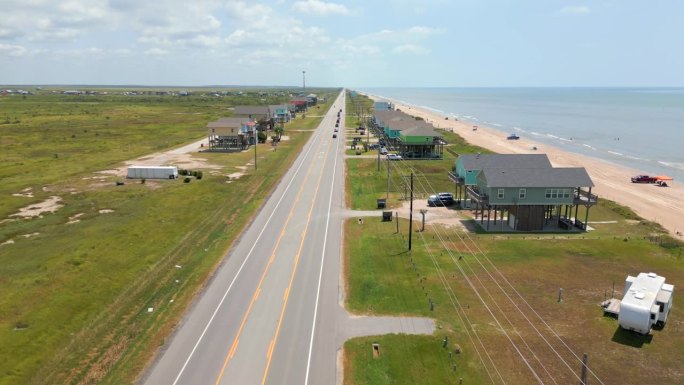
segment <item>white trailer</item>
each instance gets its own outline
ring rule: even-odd
[[[621,302],[618,317],[619,325],[625,329],[635,331],[642,334],[649,334],[653,326],[657,324],[664,325],[667,320],[672,304],[673,285],[665,283],[665,278],[654,273],[641,273],[636,277],[628,276],[625,282],[625,286],[624,297]]]
[[[127,173],[127,178],[134,179],[174,179],[178,178],[178,172],[177,167],[173,166],[129,166]]]

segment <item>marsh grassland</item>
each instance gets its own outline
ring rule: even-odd
[[[287,97],[261,97],[254,92],[220,98],[204,96],[200,89],[187,97],[169,96],[124,96],[111,90],[108,95],[58,95],[45,90],[37,96],[0,98],[0,155],[0,339],[0,384],[121,384],[133,382],[171,331],[233,242],[298,154],[316,126],[329,105],[320,105],[320,113],[298,118],[285,126],[287,137],[274,152],[270,143],[258,145],[258,171],[252,166],[254,152],[191,154],[202,165],[203,179],[146,181],[126,180],[109,172],[127,160],[176,147],[204,138],[206,122],[230,115],[229,107],[240,104],[275,104],[286,101]],[[333,97],[335,90],[320,90]],[[30,209],[25,216],[18,216],[22,209]]]

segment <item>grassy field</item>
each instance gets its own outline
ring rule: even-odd
[[[684,324],[678,315],[684,301],[676,294],[670,320],[663,330],[655,330],[649,338],[622,331],[613,318],[603,316],[599,303],[612,294],[613,283],[619,298],[626,274],[653,271],[665,276],[675,286],[684,281],[682,245],[671,238],[656,224],[641,219],[628,208],[602,199],[590,211],[590,221],[609,222],[592,224],[594,231],[578,234],[497,234],[471,233],[458,226],[448,227],[427,224],[426,231],[413,233],[413,252],[407,253],[407,220],[400,220],[400,233],[396,233],[396,223],[369,219],[360,226],[355,220],[345,223],[345,260],[348,290],[347,307],[354,313],[431,316],[436,319],[438,328],[434,336],[386,336],[355,339],[345,343],[345,384],[456,383],[462,377],[465,384],[491,383],[486,368],[493,371],[489,361],[478,356],[484,350],[471,341],[467,330],[474,329],[508,384],[527,384],[534,380],[465,279],[469,279],[492,308],[496,302],[517,326],[503,325],[510,334],[521,333],[542,358],[553,362],[554,354],[536,334],[502,293],[496,291],[489,275],[476,261],[471,251],[478,247],[575,352],[589,354],[591,367],[605,383],[635,384],[650,383],[675,384],[684,383],[684,373],[679,357],[684,356]],[[374,209],[376,197],[384,197],[386,186],[386,167],[377,172],[374,159],[347,159],[348,205],[356,209]],[[443,162],[409,161],[418,174],[425,174],[435,190],[451,191],[445,174],[454,158]],[[562,383],[577,382],[559,360],[548,371]],[[390,194],[389,207],[401,205],[401,188],[394,187]],[[380,342],[385,355],[373,359],[370,347],[371,342]],[[559,288],[563,288],[564,298],[562,304],[556,301]],[[402,180],[398,176],[391,179],[393,186],[401,186]],[[457,152],[479,151],[465,146]],[[448,349],[441,346],[445,335],[448,339]],[[572,367],[577,374],[581,366],[573,362]],[[459,345],[461,353],[455,354],[455,344]],[[465,218],[468,212],[457,212]],[[416,219],[414,229],[421,227]]]
[[[3,151],[0,155],[0,196],[0,284],[0,384],[131,384],[179,320],[228,248],[298,154],[322,115],[330,105],[321,105],[320,112],[287,124],[284,132],[291,139],[281,142],[275,152],[270,145],[259,145],[259,169],[247,168],[241,178],[230,181],[226,175],[238,171],[253,159],[253,152],[233,153],[204,153],[197,156],[213,166],[200,181],[128,181],[122,187],[114,184],[118,177],[94,172],[118,166],[129,159],[203,137],[206,122],[228,114],[227,107],[244,102],[246,97],[209,98],[198,95],[185,98],[153,97],[35,95],[27,98],[0,98],[0,108],[14,123],[0,125]],[[52,196],[61,197],[62,208],[32,219],[8,220],[19,208],[36,204]],[[30,196],[12,196],[30,190]]]

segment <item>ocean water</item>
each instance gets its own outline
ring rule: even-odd
[[[644,173],[668,175],[684,183],[684,88],[364,88],[359,91],[432,110],[474,124],[485,125],[509,133],[516,133],[542,143],[551,144],[567,151],[583,154],[636,169]]]

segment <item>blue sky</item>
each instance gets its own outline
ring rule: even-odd
[[[307,85],[361,87],[402,86],[684,86],[684,0],[637,0],[585,1],[547,0],[429,0],[342,1],[306,0],[295,1],[183,0],[0,0],[0,84],[115,84],[168,85],[301,85],[302,70],[306,70]]]

